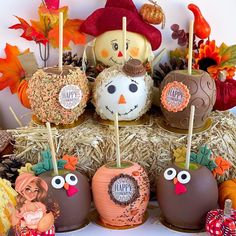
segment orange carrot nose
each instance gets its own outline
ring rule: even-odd
[[[69,184],[67,183],[64,184],[64,189],[67,190],[69,189]]]
[[[178,181],[177,178],[174,178],[173,183],[176,184],[177,184]]]
[[[122,95],[121,94],[118,102],[118,104],[126,104],[126,101],[124,96]]]
[[[118,56],[118,57],[122,57],[123,55],[121,51],[119,51]]]

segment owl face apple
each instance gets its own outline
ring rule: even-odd
[[[150,77],[146,74],[141,76],[133,77],[127,75],[123,72],[121,67],[117,66],[106,69],[100,73],[95,83],[94,94],[93,101],[96,108],[97,113],[104,119],[113,120],[115,112],[118,112],[118,120],[133,120],[137,119],[143,115],[149,108],[151,104],[151,89],[152,81]]]
[[[168,223],[177,227],[185,229],[200,229],[204,227],[205,217],[208,211],[215,208],[217,206],[218,194],[218,190],[217,183],[211,172],[206,167],[194,165],[195,169],[186,170],[174,164],[171,164],[162,172],[158,179],[157,184],[157,198],[160,208],[165,219]]]

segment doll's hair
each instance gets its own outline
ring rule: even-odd
[[[32,202],[40,202],[45,203],[47,195],[47,192],[43,186],[42,181],[39,177],[38,179],[32,181],[32,182],[36,182],[35,183],[38,188],[38,193],[36,197]],[[17,197],[16,198],[17,203],[16,208],[17,209],[19,210],[24,204],[26,200],[26,198],[21,194],[23,193],[19,193]]]

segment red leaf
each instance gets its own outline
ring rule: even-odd
[[[16,24],[8,28],[13,29],[21,29],[23,30],[23,34],[20,36],[30,41],[35,41],[37,43],[41,43],[45,45],[48,41],[44,34],[38,31],[33,27],[27,23],[24,19],[16,16],[16,18],[21,22],[18,24]]]

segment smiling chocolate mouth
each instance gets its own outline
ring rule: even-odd
[[[123,116],[127,115],[133,111],[138,108],[138,104],[136,105],[127,112],[123,113],[118,113],[118,116]],[[104,107],[113,115],[114,114],[114,110],[113,112],[108,106]]]

